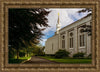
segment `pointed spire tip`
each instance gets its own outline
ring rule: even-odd
[[[58,11],[58,15],[59,17],[59,13]]]

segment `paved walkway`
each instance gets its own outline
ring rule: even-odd
[[[23,63],[24,64],[60,64],[57,62],[51,61],[46,59],[35,56],[34,55],[31,59]]]

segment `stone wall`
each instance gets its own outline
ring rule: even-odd
[[[79,37],[81,33],[80,32],[80,28],[81,30],[80,26],[85,25],[83,24],[90,25],[92,17],[93,16],[88,16],[86,17],[81,19],[63,28],[59,31],[59,34],[57,34],[52,37],[48,39],[47,38],[45,49],[45,53],[48,54],[53,54],[59,50],[60,49],[64,49],[70,52],[71,53],[70,56],[71,56],[76,53],[79,52],[83,52],[87,54],[85,55],[89,55],[91,52],[91,36],[88,36],[87,33],[83,33],[85,36],[85,46],[81,47],[80,46],[80,42]],[[70,48],[69,45],[69,40],[70,36],[69,35],[71,31],[73,34],[73,48]],[[63,35],[65,38],[64,37],[65,41],[65,48],[62,48],[62,42],[63,38],[62,40]]]
[[[50,38],[46,41],[45,48],[45,53],[48,54],[55,54],[55,52],[57,52],[59,48],[58,47],[58,35],[54,35],[54,36]]]

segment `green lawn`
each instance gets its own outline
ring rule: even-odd
[[[52,61],[63,63],[74,64],[88,64],[86,63],[91,64],[92,63],[92,59],[88,59],[84,58],[85,59],[80,59],[68,58],[58,59],[53,57],[47,56],[38,56]]]
[[[14,63],[18,64],[21,63],[26,60],[30,59],[32,57],[20,57],[19,59],[11,58],[10,57],[8,62],[11,64],[16,64]]]

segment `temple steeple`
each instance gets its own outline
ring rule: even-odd
[[[61,27],[59,16],[59,12],[58,14],[58,18],[56,26],[56,33],[59,34],[59,29],[60,31]]]

